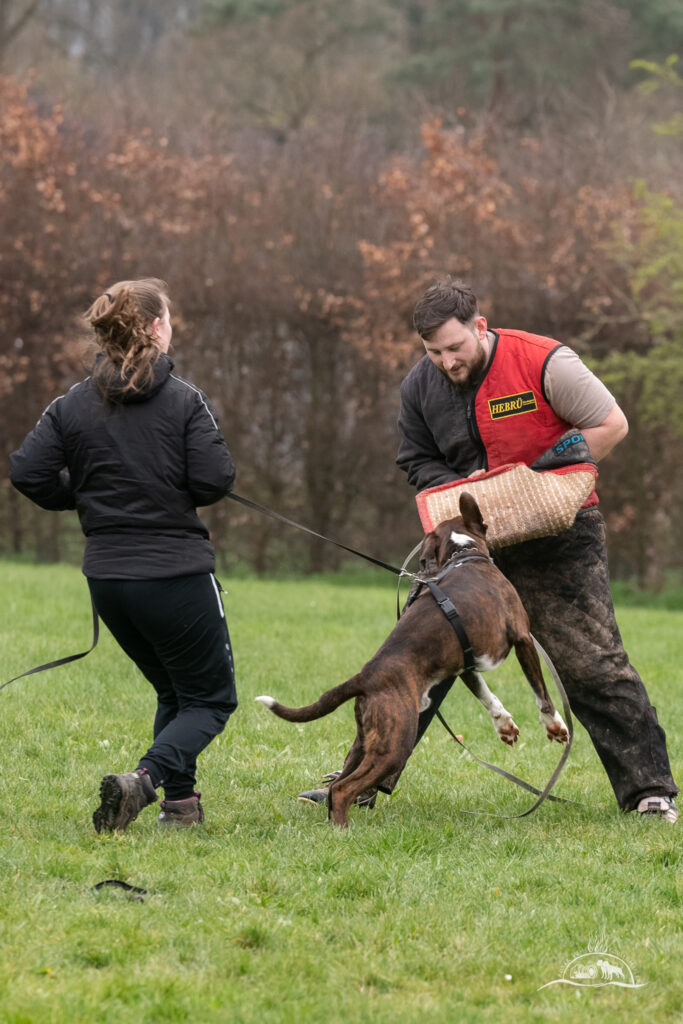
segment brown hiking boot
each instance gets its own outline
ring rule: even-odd
[[[93,824],[98,833],[104,831],[125,830],[136,818],[143,808],[158,800],[151,778],[145,769],[139,769],[135,771],[122,774],[111,774],[103,777],[100,787],[100,805],[93,814]]]
[[[188,828],[204,822],[204,813],[200,801],[201,793],[195,792],[193,796],[185,799],[174,801],[165,800],[161,802],[161,808],[158,818],[158,825],[165,827],[171,827]]]

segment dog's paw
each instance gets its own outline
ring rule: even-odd
[[[494,717],[494,726],[501,741],[510,746],[514,745],[517,741],[519,734],[519,730],[510,715],[508,713]]]
[[[547,738],[551,741],[556,741],[560,743],[567,743],[569,739],[569,735],[568,730],[562,718],[556,710],[553,715],[541,713],[540,719],[546,730]]]

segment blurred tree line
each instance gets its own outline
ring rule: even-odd
[[[683,569],[682,480],[683,272],[683,91],[675,54],[683,52],[683,3],[658,0],[283,0],[0,0],[0,435],[5,453],[14,450],[50,399],[82,377],[93,355],[78,315],[114,279],[154,275],[168,280],[174,307],[174,358],[179,372],[200,384],[213,399],[238,466],[237,491],[327,534],[387,559],[401,559],[421,532],[412,493],[396,467],[398,383],[422,352],[410,323],[413,304],[433,278],[450,271],[472,282],[491,324],[547,333],[573,346],[605,380],[630,418],[630,436],[601,466],[600,489],[614,573],[654,587]],[[339,552],[226,501],[205,512],[222,562],[261,570],[334,568]],[[0,491],[0,552],[45,559],[78,558],[81,542],[73,514],[43,514],[14,492],[5,476]]]

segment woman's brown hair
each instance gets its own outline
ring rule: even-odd
[[[142,391],[153,379],[155,363],[160,353],[159,341],[152,328],[153,321],[164,316],[169,303],[166,282],[152,277],[138,280],[119,281],[97,298],[83,316],[94,329],[96,340],[104,355],[99,358],[93,372],[93,380],[103,397],[111,400],[114,386],[117,393]]]

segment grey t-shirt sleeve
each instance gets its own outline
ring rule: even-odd
[[[574,351],[563,344],[553,352],[547,363],[545,375],[545,392],[548,400],[555,413],[572,425],[581,429],[594,427],[602,423],[616,403],[615,399],[606,387],[588,368]]]

